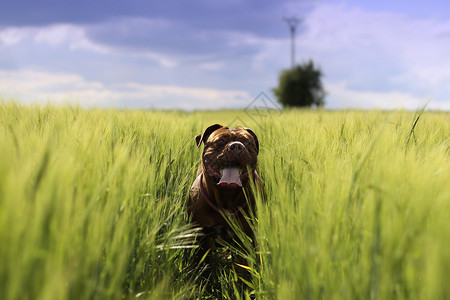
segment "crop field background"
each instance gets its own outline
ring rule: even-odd
[[[4,102],[0,104],[0,299],[215,299],[446,299],[450,297],[450,112],[321,111],[295,110],[269,113],[255,117],[248,111],[206,111],[198,112],[126,110],[85,110],[77,107],[27,106]],[[268,203],[259,200],[256,230],[258,248],[249,250],[246,269],[252,277],[244,282],[239,273],[241,267],[233,264],[220,266],[207,278],[192,269],[192,229],[185,215],[187,194],[196,174],[201,151],[194,144],[194,136],[213,123],[233,126],[242,125],[253,128],[260,140],[259,173],[266,186]]]

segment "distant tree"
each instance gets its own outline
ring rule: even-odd
[[[291,69],[283,70],[279,78],[279,83],[278,87],[272,90],[278,99],[278,102],[282,104],[285,107],[306,107],[317,106],[319,107],[324,105],[324,99],[326,94],[323,88],[321,80],[322,74],[321,70],[315,67],[311,59],[309,61],[301,65],[296,66]]]

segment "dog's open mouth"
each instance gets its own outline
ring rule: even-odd
[[[231,164],[223,168],[216,169],[209,166],[208,168],[208,172],[210,175],[218,180],[217,185],[223,188],[239,188],[243,186],[242,181],[248,177],[248,172],[246,168],[243,168],[235,164]]]
[[[225,168],[220,170],[221,176],[219,183],[216,185],[223,187],[233,188],[242,187],[242,182],[240,177],[241,175],[241,168],[231,167],[229,168]]]

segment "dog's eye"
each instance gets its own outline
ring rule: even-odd
[[[221,138],[222,139],[218,139],[216,142],[217,147],[218,146],[222,146],[226,144],[226,141],[225,140]]]
[[[251,146],[252,145],[251,142],[250,142],[247,140],[240,140],[241,143],[247,148]]]

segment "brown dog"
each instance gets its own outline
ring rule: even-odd
[[[242,127],[231,129],[222,125],[216,124],[209,127],[195,138],[197,147],[204,143],[204,148],[201,158],[201,166],[190,191],[187,210],[192,222],[202,227],[205,236],[200,240],[199,254],[200,258],[210,249],[214,247],[216,239],[220,238],[233,244],[234,235],[232,230],[224,216],[234,216],[244,233],[251,238],[254,246],[254,235],[247,217],[255,215],[255,198],[251,186],[250,178],[254,179],[254,186],[260,188],[263,193],[263,184],[256,171],[259,148],[258,138],[252,130]]]

